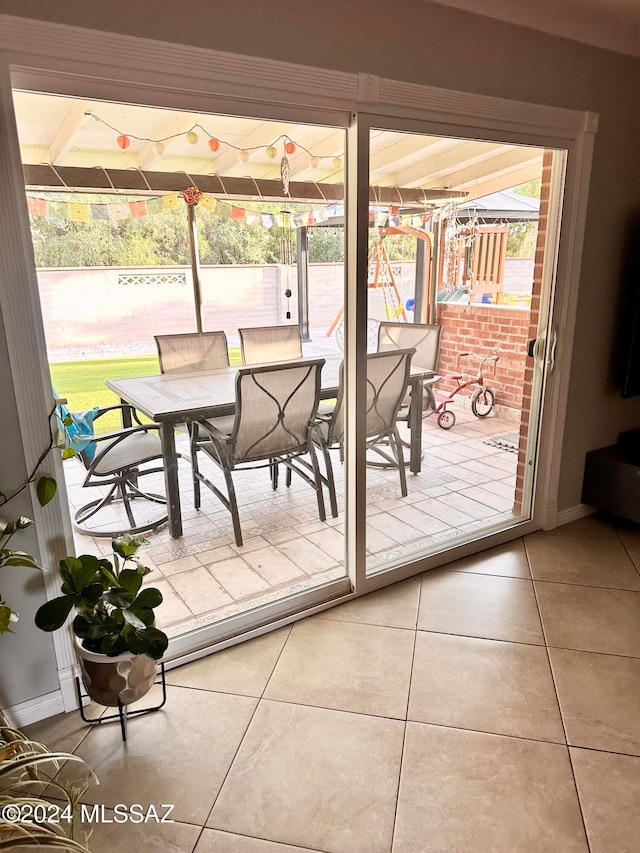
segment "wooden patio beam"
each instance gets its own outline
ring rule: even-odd
[[[71,167],[27,164],[23,166],[25,184],[28,190],[112,192],[116,190],[138,195],[180,192],[190,185],[196,184],[203,192],[221,199],[252,199],[282,202],[340,202],[344,200],[343,183],[290,182],[290,196],[283,196],[281,181],[243,177],[222,177],[215,175],[190,175],[185,172],[166,172],[108,169],[100,167]],[[371,203],[421,208],[430,202],[465,197],[468,193],[439,189],[431,189],[387,187],[371,187],[369,195]]]

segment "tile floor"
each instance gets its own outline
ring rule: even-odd
[[[115,803],[174,804],[173,824],[98,824],[91,843],[93,853],[303,853],[636,853],[640,829],[640,529],[593,516],[546,533],[537,533],[393,586],[170,672],[167,705],[161,712],[129,721],[129,741],[123,746],[117,725],[86,727],[74,712],[30,726],[29,733],[53,746],[74,751],[93,765],[102,784],[92,789],[87,801],[106,804],[107,819]]]
[[[343,473],[337,458],[335,464],[340,516],[319,522],[314,492],[296,477],[290,490],[283,486],[273,493],[264,470],[237,473],[236,480],[244,545],[238,548],[233,538],[230,515],[207,489],[203,489],[202,510],[193,509],[187,438],[179,436],[178,447],[185,454],[179,461],[184,537],[173,541],[165,528],[151,533],[143,556],[155,573],[150,577],[165,597],[159,612],[163,626],[172,637],[344,575]],[[397,471],[367,468],[367,533],[368,567],[370,571],[437,549],[443,544],[487,526],[512,519],[517,454],[486,443],[494,437],[517,433],[518,423],[494,414],[480,421],[467,409],[457,407],[457,424],[449,431],[440,430],[433,418],[423,422],[424,461],[419,476],[408,475],[408,497],[401,497]],[[81,489],[84,470],[73,458],[65,464],[67,487],[72,510],[94,498],[96,489]],[[110,540],[76,535],[76,553],[110,554]],[[114,510],[106,510],[111,515],[100,519],[108,528],[116,517]],[[162,480],[142,486],[163,493]],[[210,462],[207,473],[215,479],[217,472]]]

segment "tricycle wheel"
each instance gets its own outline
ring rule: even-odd
[[[477,388],[471,396],[471,410],[476,417],[481,418],[488,416],[493,409],[494,405],[494,392],[489,388]]]
[[[454,425],[456,421],[456,417],[454,413],[450,411],[446,410],[439,414],[437,421],[439,427],[446,430],[451,429]]]

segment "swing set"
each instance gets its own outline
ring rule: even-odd
[[[396,225],[396,226],[378,226],[376,237],[373,241],[369,252],[368,263],[368,288],[372,290],[381,289],[385,314],[387,319],[396,319],[400,322],[409,322],[407,315],[407,306],[403,304],[400,291],[385,242],[385,237],[393,235],[412,236],[425,242],[427,249],[425,263],[425,279],[423,283],[423,295],[428,301],[428,291],[429,273],[433,248],[433,233],[406,226]],[[335,331],[343,319],[345,306],[341,307],[326,333],[327,338]]]

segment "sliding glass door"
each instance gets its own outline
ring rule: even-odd
[[[366,240],[367,260],[361,265],[358,296],[365,315],[355,351],[366,364],[366,400],[361,403],[359,428],[366,433],[366,453],[362,461],[366,520],[364,542],[366,576],[373,585],[392,569],[401,577],[416,560],[424,567],[440,563],[480,540],[485,548],[493,535],[530,525],[534,515],[538,439],[546,372],[552,363],[551,319],[565,160],[565,151],[500,139],[491,140],[433,132],[415,122],[384,122],[359,116],[361,147],[368,147],[368,208],[361,212],[360,238]],[[399,378],[408,369],[408,384]]]

